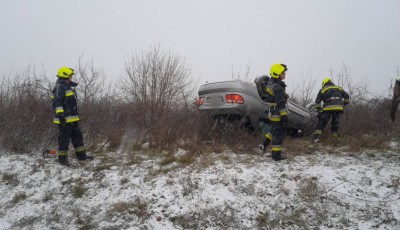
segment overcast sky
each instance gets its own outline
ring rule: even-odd
[[[287,64],[289,69],[287,75],[288,91],[295,90],[294,83],[310,72],[318,81],[318,87],[324,78],[329,77],[329,69],[338,70],[345,64],[351,68],[355,80],[365,80],[377,93],[384,92],[396,75],[396,67],[400,67],[400,0],[265,0],[141,0],[120,0],[116,1],[96,0],[74,0],[66,1],[44,0],[0,0],[0,71],[18,70],[30,65],[43,66],[49,76],[55,75],[60,66],[76,67],[79,56],[83,54],[85,58],[94,60],[96,66],[103,68],[106,73],[118,80],[121,74],[125,57],[135,51],[148,50],[150,46],[159,44],[164,49],[185,58],[194,79],[199,79],[199,83],[211,82],[231,79],[232,74],[243,73],[248,65],[252,76],[268,74],[271,65],[277,63]]]

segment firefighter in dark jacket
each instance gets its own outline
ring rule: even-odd
[[[390,113],[390,120],[391,122],[395,122],[395,118],[396,112],[398,108],[400,101],[400,78],[396,78],[395,84],[393,88],[393,95],[391,108]]]
[[[339,128],[339,120],[344,111],[344,106],[349,103],[349,94],[340,87],[334,85],[332,81],[328,78],[323,80],[322,87],[317,96],[315,108],[318,110],[318,119],[315,132],[313,136],[315,144],[316,143],[320,142],[323,131],[331,118],[331,129],[333,137],[337,137]],[[321,102],[323,102],[323,107],[321,106]]]
[[[77,159],[83,161],[87,159],[93,159],[93,156],[87,156],[84,146],[82,133],[77,122],[81,120],[79,116],[75,88],[78,84],[74,82],[73,83],[72,78],[74,74],[74,70],[67,67],[61,67],[58,72],[56,84],[52,92],[52,107],[54,115],[54,123],[58,125],[59,130],[58,135],[58,160],[61,165],[69,165],[67,152],[68,153],[70,139],[74,147]]]
[[[281,154],[282,150],[282,144],[284,139],[285,131],[287,125],[289,121],[287,114],[289,113],[286,107],[286,103],[288,96],[285,91],[286,85],[282,80],[284,80],[286,75],[287,66],[283,64],[274,64],[271,68],[271,77],[268,81],[265,97],[262,99],[268,103],[269,103],[268,110],[268,117],[270,121],[271,126],[271,130],[265,135],[265,139],[264,143],[259,147],[264,150],[272,141],[272,158],[276,161],[285,160],[287,157]]]

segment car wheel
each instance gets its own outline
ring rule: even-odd
[[[312,122],[317,122],[318,120],[318,111],[315,106],[315,103],[311,103],[307,105],[306,104],[306,108],[309,112]]]

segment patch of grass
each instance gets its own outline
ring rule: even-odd
[[[100,163],[93,168],[94,173],[95,172],[99,172],[105,170],[110,170],[111,166],[115,165],[116,163],[116,159],[112,156],[108,155],[110,154],[108,153],[103,152],[98,154],[97,155],[96,159],[100,159]]]
[[[86,224],[82,226],[78,229],[80,230],[84,230],[97,229],[97,226],[90,224]]]
[[[199,188],[199,186],[198,182],[192,180],[190,176],[183,178],[180,182],[181,185],[182,183],[183,189],[182,194],[184,197],[189,195],[193,193],[193,191]]]
[[[381,150],[385,151],[389,147],[385,144],[388,138],[382,135],[360,135],[358,136],[348,136],[336,138],[328,138],[326,141],[327,144],[335,147],[340,146],[349,146],[349,151],[354,152],[362,152],[362,150],[366,149],[370,150],[374,149],[375,150]]]
[[[70,178],[70,179],[63,181],[61,181],[62,186],[63,185],[67,185],[72,183],[77,179],[74,179]]]
[[[19,184],[19,182],[17,178],[17,174],[13,174],[3,173],[2,177],[2,181],[6,183],[7,184],[13,185],[15,186]]]
[[[16,194],[13,198],[11,202],[14,204],[19,203],[21,201],[26,199],[27,197],[25,193],[18,193],[20,194]]]
[[[129,166],[133,165],[137,165],[141,163],[144,160],[140,157],[138,157],[134,155],[129,155],[128,157],[128,161],[127,165]]]
[[[93,170],[93,171],[98,172],[105,170],[110,170],[111,166],[112,165],[104,164],[99,164],[101,165],[97,165]]]
[[[256,218],[254,219],[256,220],[258,229],[262,229],[266,227],[270,223],[269,212],[267,211],[263,211],[265,212],[260,212]]]
[[[285,139],[283,144],[284,150],[285,152],[282,154],[287,154],[291,156],[305,155],[309,155],[314,153],[318,148],[316,145],[311,144],[311,138],[309,137],[304,137],[302,138],[289,138]]]
[[[144,181],[146,182],[150,180],[160,174],[166,174],[171,171],[179,167],[172,167],[170,168],[163,168],[155,170],[150,170],[147,175],[146,177],[145,175]]]
[[[92,229],[96,229],[98,228],[97,224],[93,224],[92,222],[93,218],[93,215],[86,213],[81,209],[78,207],[74,207],[72,210],[73,214],[73,218],[70,219],[74,219],[75,224],[79,225],[80,227],[77,229],[87,230]]]
[[[120,180],[120,184],[123,185],[129,182],[129,179],[125,177]]]
[[[53,223],[57,223],[60,222],[61,218],[60,214],[54,213],[54,214],[46,216],[45,219],[48,226],[49,226]]]
[[[322,192],[321,190],[322,190],[320,186],[317,182],[318,178],[313,177],[311,178],[307,178],[300,180],[299,191],[299,196],[304,199],[307,200],[314,200],[318,197],[319,197]]]
[[[172,223],[179,228],[186,229],[206,229],[210,228],[217,229],[245,229],[238,220],[236,211],[229,205],[225,204],[225,206],[211,208],[193,212],[186,214],[176,216],[169,218]]]
[[[158,157],[165,154],[164,151],[164,150],[157,148],[148,148],[150,149],[145,149],[144,148],[143,153],[151,157]]]
[[[81,198],[85,193],[88,189],[83,186],[83,185],[80,184],[76,186],[73,189],[72,194],[74,198]]]
[[[147,219],[151,216],[151,214],[148,208],[148,204],[147,202],[140,199],[141,198],[136,198],[135,201],[131,202],[121,202],[113,204],[109,210],[107,212],[107,216],[111,219],[116,216],[124,220],[125,221],[131,221],[135,219],[135,217],[142,222]]]
[[[208,168],[209,167],[214,165],[215,163],[215,161],[214,160],[209,158],[210,157],[203,157],[200,159],[200,163],[198,165],[200,169]]]
[[[165,166],[171,164],[176,161],[176,158],[171,154],[169,155],[167,155],[166,158],[165,158],[160,162],[160,166]]]
[[[189,165],[196,161],[196,156],[193,154],[187,153],[183,155],[177,159],[178,162],[184,165]]]
[[[183,229],[201,229],[199,228],[199,224],[196,220],[196,213],[191,213],[193,214],[186,214],[175,216],[170,218],[170,220],[174,225],[178,226]]]
[[[283,210],[279,210],[279,214],[272,215],[269,211],[264,211],[259,213],[255,220],[256,220],[258,229],[287,229],[285,228],[292,229],[307,229],[308,223],[304,220],[302,220],[302,215],[306,212],[306,208],[299,207],[299,209],[293,206],[289,206]]]
[[[40,219],[40,217],[36,217],[31,216],[27,217],[24,217],[18,221],[18,222],[13,225],[14,228],[19,228],[21,229],[27,227],[29,228],[30,227],[36,222],[36,220]]]

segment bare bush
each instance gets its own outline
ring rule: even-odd
[[[292,95],[292,100],[293,100],[299,103],[300,105],[305,106],[315,100],[316,93],[319,90],[315,88],[315,85],[317,80],[312,76],[311,72],[311,68],[310,67],[310,72],[304,75],[303,74],[299,81],[300,82],[296,82],[295,90]]]
[[[105,84],[104,84],[106,77],[103,71],[96,67],[93,60],[89,62],[85,62],[82,55],[79,59],[78,74],[79,86],[76,90],[79,92],[80,98],[79,98],[82,102],[82,104],[93,102],[100,99],[106,93],[105,88]]]
[[[354,82],[354,75],[349,66],[344,64],[339,71],[335,72],[332,69],[330,74],[334,74],[335,83],[345,89],[350,94],[350,103],[347,107],[341,120],[341,126],[346,134],[350,136],[359,136],[367,133],[377,135],[389,135],[393,130],[387,121],[390,108],[390,101],[386,98],[375,96],[370,92],[367,82],[363,81]]]
[[[350,96],[350,104],[346,107],[343,115],[340,121],[340,133],[348,136],[359,137],[365,134],[381,135],[385,136],[390,135],[398,129],[387,122],[390,108],[390,99],[382,96],[375,96],[370,92],[367,81],[354,81],[354,74],[349,66],[343,64],[341,68],[337,71],[330,69],[330,77],[335,84],[342,87]],[[311,99],[310,94],[314,88],[315,82],[310,75],[307,80],[301,82],[305,84],[299,84],[298,89],[300,93],[296,95],[298,102],[303,104],[303,105]],[[329,125],[325,129],[325,131],[329,132]]]
[[[123,115],[125,111],[125,107],[118,98],[114,85],[110,81],[107,83],[107,77],[103,70],[96,66],[93,60],[89,62],[85,62],[83,57],[80,56],[76,80],[79,84],[76,89],[77,93],[82,120],[82,129],[85,134],[85,141],[89,148],[95,146],[98,142],[107,141],[112,149],[119,147],[120,139],[125,131],[126,123],[127,118]]]
[[[352,68],[343,63],[342,68],[338,71],[334,71],[331,67],[330,72],[330,76],[332,77],[332,81],[337,85],[343,87],[348,93],[350,97],[352,104],[360,102],[365,102],[371,94],[368,88],[368,84],[365,80],[361,80],[356,82],[354,82],[354,74],[351,69]]]
[[[211,149],[218,152],[227,146],[242,151],[251,150],[260,142],[259,137],[239,129],[232,129],[229,125],[214,131],[211,117],[199,113],[193,93],[193,84],[190,78],[190,72],[183,59],[155,47],[148,52],[137,53],[125,62],[125,72],[118,89],[111,83],[107,83],[107,75],[91,61],[86,64],[80,56],[76,79],[79,84],[77,92],[82,120],[82,129],[88,149],[98,149],[100,143],[107,143],[102,150],[114,150],[123,146],[127,149],[133,149],[145,142],[150,142],[152,148],[163,149],[184,148],[190,152],[190,157],[175,160],[190,164],[193,160],[192,156]],[[31,152],[57,142],[56,126],[52,124],[52,116],[50,94],[55,82],[49,82],[44,74],[39,74],[35,67],[29,66],[20,72],[1,74],[0,83],[0,147],[15,152]],[[350,67],[345,65],[337,72],[331,70],[332,80],[351,94],[351,103],[346,109],[341,121],[341,133],[349,137],[359,137],[366,134],[388,136],[400,130],[384,119],[390,108],[390,98],[370,96],[366,82],[354,82]],[[298,100],[304,105],[311,101],[316,82],[311,75],[311,70],[298,85]],[[367,142],[356,148],[366,147]],[[121,94],[116,94],[119,89]]]
[[[29,152],[41,145],[48,142],[52,114],[50,110],[44,109],[50,107],[50,94],[49,85],[44,75],[40,75],[34,67],[29,66],[21,72],[15,72],[13,77],[2,74],[0,93],[1,97],[0,106],[0,145],[5,148],[17,152]]]
[[[192,82],[190,78],[190,71],[181,57],[172,55],[170,52],[163,51],[159,46],[152,48],[149,52],[135,53],[126,60],[123,78],[121,82],[121,88],[125,100],[134,105],[136,111],[140,111],[137,115],[137,122],[145,126],[154,122],[161,117],[182,106],[188,104],[188,100],[193,91]]]
[[[193,96],[194,88],[193,83],[190,77],[190,71],[183,59],[168,52],[163,51],[160,47],[154,47],[150,51],[133,54],[125,63],[125,68],[120,87],[123,96],[123,100],[126,110],[126,114],[129,118],[127,131],[124,137],[124,143],[129,145],[134,146],[143,141],[150,141],[158,147],[163,147],[167,148],[172,147],[180,140],[185,139],[199,140],[209,129],[204,125],[210,124],[206,121],[202,120],[196,106],[196,101]]]

